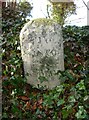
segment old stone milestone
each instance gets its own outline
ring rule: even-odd
[[[54,22],[53,20],[47,19],[43,18],[45,19],[37,19],[30,21],[24,25],[24,26],[21,31],[20,36],[20,41],[22,57],[24,65],[24,69],[26,78],[27,78],[27,82],[35,87],[43,87],[49,89],[51,89],[60,84],[59,76],[56,75],[57,71],[59,70],[63,71],[64,70],[64,66],[63,41],[61,28],[59,24]]]

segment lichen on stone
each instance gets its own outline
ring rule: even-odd
[[[59,70],[64,70],[64,66],[63,49],[63,41],[61,33],[61,26],[53,20],[51,19],[42,18],[38,18],[28,22],[28,23],[25,24],[20,34],[20,39],[21,49],[22,57],[24,64],[24,69],[27,80],[27,84],[28,83],[37,87],[38,83],[41,86],[45,86],[49,89],[51,89],[60,84],[59,80],[59,76],[58,75],[57,77],[55,73]],[[46,76],[47,80],[48,78],[48,81],[39,82],[41,81],[37,78],[42,78],[43,81]],[[28,77],[27,75],[28,72]]]

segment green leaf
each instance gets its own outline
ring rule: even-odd
[[[68,80],[72,80],[73,82],[74,78],[72,74],[71,74],[69,70],[68,69],[65,73],[65,75],[70,79]]]
[[[78,111],[75,115],[77,118],[78,119],[85,119],[87,117],[87,113],[83,106],[79,106],[79,110]]]
[[[69,115],[68,111],[65,109],[63,109],[62,112],[63,118],[66,119]]]
[[[18,113],[19,111],[19,110],[16,105],[13,105],[12,108],[12,112],[14,113]]]
[[[64,99],[62,99],[57,102],[57,106],[63,105],[65,103]]]
[[[8,115],[5,111],[2,116],[2,118],[8,118]]]
[[[84,84],[84,80],[82,80],[76,85],[76,89],[77,88],[80,90],[85,90],[86,89]]]
[[[75,97],[73,96],[69,96],[68,101],[71,102],[76,102]]]

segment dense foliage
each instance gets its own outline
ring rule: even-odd
[[[61,80],[61,84],[52,90],[48,91],[48,90],[39,89],[34,88],[26,83],[26,79],[24,78],[24,74],[20,50],[19,41],[19,33],[25,22],[26,22],[23,15],[22,14],[18,14],[18,10],[14,11],[10,11],[9,7],[5,9],[3,9],[3,41],[4,43],[2,47],[3,47],[3,51],[2,55],[3,61],[2,60],[3,72],[3,77],[2,75],[3,81],[3,111],[2,120],[7,119],[5,118],[12,119],[21,119],[36,120],[40,119],[41,120],[59,120],[60,117],[63,120],[88,120],[89,118],[89,47],[88,43],[89,39],[89,27],[87,26],[82,27],[72,26],[67,26],[63,28],[64,46],[65,69],[65,71],[64,72],[58,71],[59,79]]]
[[[74,4],[74,1],[73,2],[56,2],[56,1],[51,2],[50,0],[51,6],[50,5],[48,5],[48,10],[49,10],[49,7],[51,9],[51,12],[52,12],[51,16],[52,16],[52,18],[58,23],[60,24],[63,26],[65,24],[66,20],[67,17],[70,16],[71,14],[75,14],[75,11],[76,11],[76,5]],[[48,13],[50,12],[50,11],[48,11]],[[49,14],[48,14],[49,17]],[[52,6],[52,7],[51,6]]]
[[[89,72],[89,26],[78,27],[76,26],[67,26],[63,28],[63,36],[65,41],[70,41],[70,45],[72,43],[71,47],[73,48],[69,50],[72,52],[74,52],[78,53],[77,56],[79,57],[80,55],[81,59],[81,60],[83,64],[82,63],[83,67],[83,70],[85,71],[82,71],[88,74]],[[74,51],[73,49],[76,48],[75,50],[77,51]]]
[[[2,11],[2,27],[3,35],[2,33],[3,39],[2,43],[4,43],[3,46],[3,53],[2,58],[4,63],[3,66],[4,70],[5,70],[3,74],[6,75],[12,76],[11,74],[19,73],[20,75],[22,74],[20,68],[23,69],[19,66],[22,64],[20,60],[21,60],[20,48],[20,44],[19,37],[20,31],[25,23],[26,23],[26,19],[25,19],[28,14],[26,13],[29,13],[29,15],[32,8],[32,6],[28,3],[26,1],[25,5],[22,3],[17,4],[15,9],[12,9],[8,6],[3,8]]]

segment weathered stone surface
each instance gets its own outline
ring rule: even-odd
[[[41,87],[43,86],[47,88],[47,89],[51,89],[60,84],[60,81],[57,75],[54,74],[59,70],[64,70],[64,66],[63,49],[63,40],[61,32],[61,28],[60,25],[51,20],[47,19],[37,19],[32,21],[31,21],[25,24],[25,25],[22,29],[20,35],[20,39],[21,49],[22,57],[24,64],[24,68],[25,74],[27,78],[27,82],[36,87]]]

